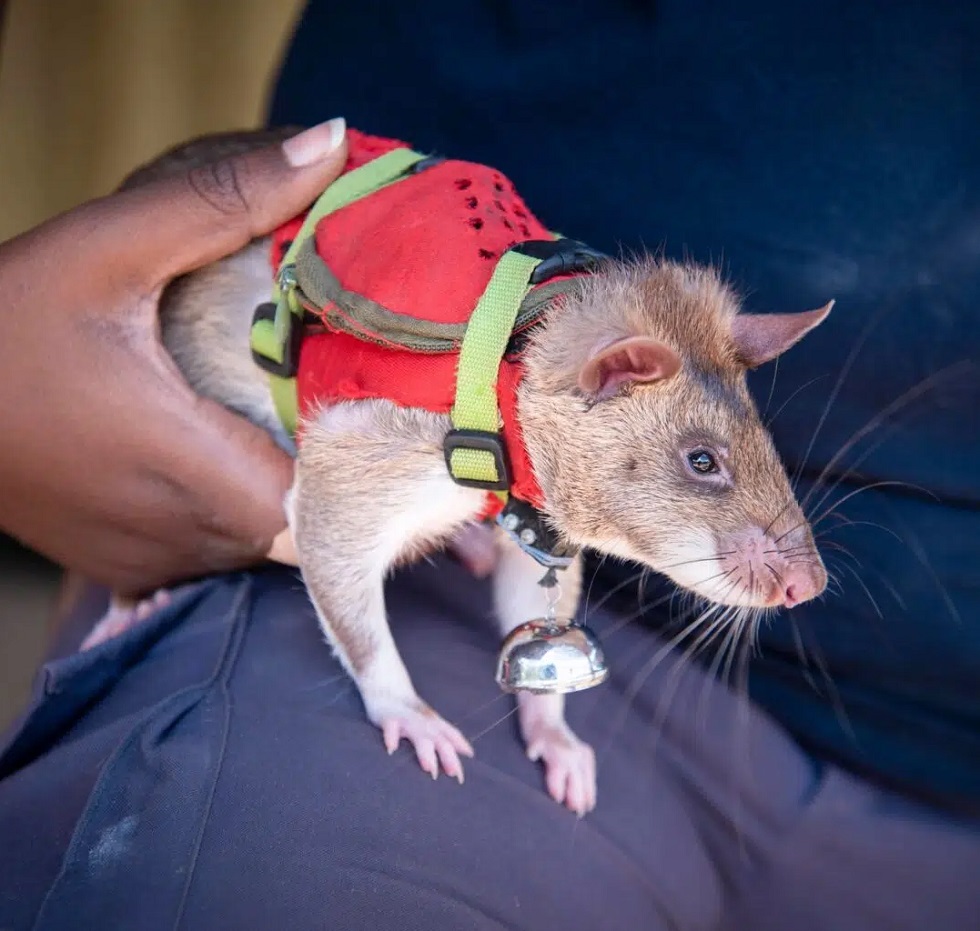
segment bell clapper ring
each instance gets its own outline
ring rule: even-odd
[[[557,617],[557,607],[560,602],[562,593],[560,582],[558,581],[557,572],[555,568],[551,566],[538,584],[545,588],[547,599],[547,604],[545,620],[552,626],[560,626]]]

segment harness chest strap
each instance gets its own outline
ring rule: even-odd
[[[447,437],[445,445],[447,466],[457,483],[496,491],[505,500],[510,481],[504,449],[499,436],[500,417],[496,387],[497,372],[513,330],[518,311],[530,287],[531,274],[542,260],[508,250],[498,260],[492,276],[468,323],[460,351],[454,405],[450,415],[454,428]]]

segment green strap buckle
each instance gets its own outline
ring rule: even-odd
[[[541,259],[510,250],[502,255],[469,321],[462,343],[457,372],[455,401],[451,414],[453,428],[444,439],[444,450],[447,466],[454,480],[460,485],[494,491],[503,499],[510,484],[510,471],[506,451],[500,434],[501,422],[496,387],[500,364],[512,333],[518,311],[530,287],[531,276]]]
[[[279,275],[280,295],[278,301],[260,304],[254,313],[250,339],[252,356],[256,364],[272,375],[284,379],[294,378],[298,370],[299,352],[302,335],[302,311],[295,294],[295,278],[284,273],[290,270],[286,269]]]

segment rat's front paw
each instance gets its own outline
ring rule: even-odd
[[[595,808],[597,794],[595,756],[593,749],[577,737],[564,722],[558,724],[538,722],[528,726],[526,734],[527,756],[533,761],[541,760],[544,765],[548,792],[558,803],[563,803],[580,817]]]
[[[419,699],[409,702],[387,702],[370,717],[381,728],[385,746],[389,754],[394,753],[402,738],[407,738],[413,745],[421,768],[435,779],[442,770],[462,784],[464,777],[459,754],[472,758],[474,754],[470,744],[457,728],[447,722],[430,707]]]

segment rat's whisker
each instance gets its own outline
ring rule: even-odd
[[[606,591],[596,604],[590,606],[586,603],[585,616],[587,618],[590,612],[598,611],[604,605],[616,594],[633,583],[642,578],[642,571],[637,571]],[[598,575],[598,567],[595,574]]]
[[[785,558],[789,558],[804,555],[810,552],[810,547],[806,544],[801,544],[800,546],[784,549],[777,548],[761,551],[762,555],[770,555],[777,554]]]
[[[951,619],[956,625],[963,625],[962,617],[947,589],[933,566],[921,541],[904,520],[900,518],[891,508],[886,505],[894,521],[899,524],[907,540],[906,544],[930,578],[941,598]]]
[[[903,487],[923,492],[938,501],[938,496],[924,488],[908,482],[893,480],[884,480],[871,483],[853,490],[838,500],[828,509],[815,519],[811,520],[811,526],[815,528],[832,514],[844,503],[862,493],[884,487]]]
[[[765,407],[762,414],[762,420],[765,421],[773,396],[779,367],[780,357],[777,355],[773,367],[773,374],[769,391]]]
[[[822,545],[825,547],[841,553],[841,554],[854,560],[857,565],[863,569],[864,568],[859,559],[845,546],[836,541],[826,540]]]
[[[827,373],[813,378],[796,388],[782,403],[775,413],[769,420],[765,421],[766,429],[770,428],[772,424],[778,417],[790,402],[799,394],[808,387],[825,378],[829,377]]]
[[[462,722],[469,719],[490,707],[510,697],[506,692],[500,692],[499,694],[471,709],[464,714],[458,717],[457,722]]]
[[[819,648],[814,645],[812,649],[812,656],[828,687],[828,696],[834,708],[837,720],[852,742],[857,743],[857,736],[854,730],[839,692],[827,668]]]
[[[690,648],[684,655],[686,659],[690,660],[695,658],[709,646],[715,635],[723,629],[735,607],[720,605],[721,611],[718,617],[713,620],[709,626],[696,637]]]
[[[847,563],[841,563],[841,567],[852,575],[864,591],[872,605],[879,619],[884,620],[884,616],[881,611],[876,600],[875,600],[867,586],[854,567]]]
[[[610,636],[632,623],[648,611],[676,598],[680,592],[676,590],[663,596],[655,601],[624,617],[619,619],[613,624],[602,630],[602,636],[604,641],[608,640]],[[733,567],[727,571],[701,580],[698,584],[702,585],[717,579],[723,579],[737,570]],[[682,596],[687,597],[692,596],[696,598],[701,597],[688,592],[681,592]]]
[[[717,561],[721,558],[735,554],[735,550],[720,552],[715,555],[708,557],[694,558],[667,565],[663,569],[675,568],[688,565],[711,561]]]
[[[602,554],[601,558],[594,568],[586,593],[584,601],[583,616],[587,617],[589,612],[592,589],[597,578],[603,566],[608,558],[606,554]]]
[[[328,677],[318,681],[309,686],[305,687],[299,691],[304,693],[318,690],[339,682],[344,682],[348,685],[352,686],[349,675],[345,672],[341,672],[340,674]]]
[[[826,541],[824,545],[840,553],[842,557],[846,557],[852,559],[859,569],[863,572],[870,572],[875,575],[879,584],[883,586],[892,596],[902,610],[907,610],[907,605],[905,601],[887,578],[884,573],[873,567],[866,567],[852,552],[842,545],[834,541]]]
[[[939,594],[950,617],[957,625],[962,623],[961,615],[948,591],[932,565],[921,542],[899,518],[888,505],[883,502],[896,522],[902,525],[904,536],[886,527],[867,521],[849,521],[842,526],[866,524],[886,531],[910,551],[929,576]],[[844,501],[864,491],[882,484],[896,484],[905,485],[909,483],[877,483],[855,490],[835,503],[829,512],[819,518],[820,521],[836,516],[836,510]],[[886,577],[876,570],[872,569],[881,583],[892,595],[900,606],[905,610],[906,603]],[[835,541],[825,541],[823,545],[832,546]],[[837,543],[836,548],[845,549]],[[938,496],[929,494],[938,500]],[[868,571],[862,566],[862,571]]]
[[[719,603],[709,608],[693,623],[683,630],[655,657],[657,664],[668,654],[664,650],[672,651],[673,647],[696,629],[703,619],[707,626],[696,638],[692,646],[682,652],[677,658],[656,704],[656,714],[651,726],[653,738],[651,745],[651,753],[655,752],[656,744],[665,723],[670,706],[683,677],[683,672],[697,656],[701,652],[709,646],[724,629],[732,611],[737,610],[737,606],[725,606]],[[740,575],[730,583],[721,597],[725,597],[742,582]],[[721,609],[721,615],[713,620],[710,618]],[[645,672],[644,679],[652,673],[654,667]]]
[[[832,511],[826,519],[837,518],[837,522],[835,526],[826,528],[814,534],[814,539],[821,539],[843,528],[850,527],[868,526],[882,531],[889,534],[901,543],[905,542],[900,535],[890,528],[873,521],[863,520],[854,520],[847,518],[842,514]]]
[[[808,649],[804,642],[801,626],[802,619],[797,616],[790,615],[788,619],[796,650],[801,662],[805,680],[815,693],[826,698],[830,701],[839,724],[852,741],[856,741],[856,736],[837,688],[822,658],[822,654],[815,643]],[[827,688],[822,688],[814,678],[811,671],[815,666]]]
[[[687,625],[676,635],[662,644],[652,657],[645,662],[633,677],[627,689],[622,702],[622,709],[610,728],[605,750],[607,750],[622,728],[634,700],[643,684],[665,657],[669,655],[678,644],[712,614],[720,609],[721,605],[710,605],[694,621]]]
[[[885,316],[894,309],[895,302],[882,304],[879,310],[870,320],[852,346],[841,368],[836,382],[831,391],[823,411],[814,429],[813,433],[792,481],[791,485],[795,489],[800,478],[804,472],[814,446],[834,403],[861,351],[874,330],[879,326]]]
[[[804,519],[776,538],[772,542],[776,544],[799,528],[807,525],[807,520]]]
[[[737,643],[738,638],[741,627],[741,620],[744,615],[744,609],[739,607],[733,607],[723,614],[721,620],[727,628],[720,645],[708,668],[708,672],[701,689],[696,716],[696,722],[698,727],[703,730],[706,722],[705,701],[712,685],[717,684],[719,671],[733,644]],[[724,672],[722,672],[720,681],[724,684]]]
[[[876,429],[894,414],[934,388],[937,384],[964,369],[972,370],[973,364],[967,360],[955,363],[927,377],[904,392],[852,434],[829,460],[800,504],[801,509],[805,510],[808,502],[825,477],[830,473],[848,451],[862,439]],[[831,484],[815,507],[819,508],[838,485],[852,475],[857,468],[875,451],[883,444],[899,425],[895,423],[881,438],[861,455],[835,482]]]
[[[644,612],[646,608],[643,597],[645,590],[645,586],[647,581],[650,576],[651,572],[648,567],[644,567],[640,574],[640,577],[637,583],[637,602],[640,610]]]
[[[789,507],[793,506],[794,500],[790,500],[785,503],[783,507],[772,519],[763,531],[763,536],[767,535],[769,531],[776,522]]]
[[[467,738],[472,745],[474,743],[499,726],[518,711],[518,706],[515,704],[509,711],[479,732]]]
[[[738,658],[730,687],[735,703],[735,722],[733,730],[733,748],[736,754],[736,758],[732,773],[732,792],[734,805],[733,822],[740,848],[743,846],[742,841],[741,794],[738,787],[748,784],[751,780],[750,742],[748,740],[750,707],[749,692],[749,667],[762,612],[755,611],[748,613],[749,623],[748,638],[742,637],[738,647]]]

